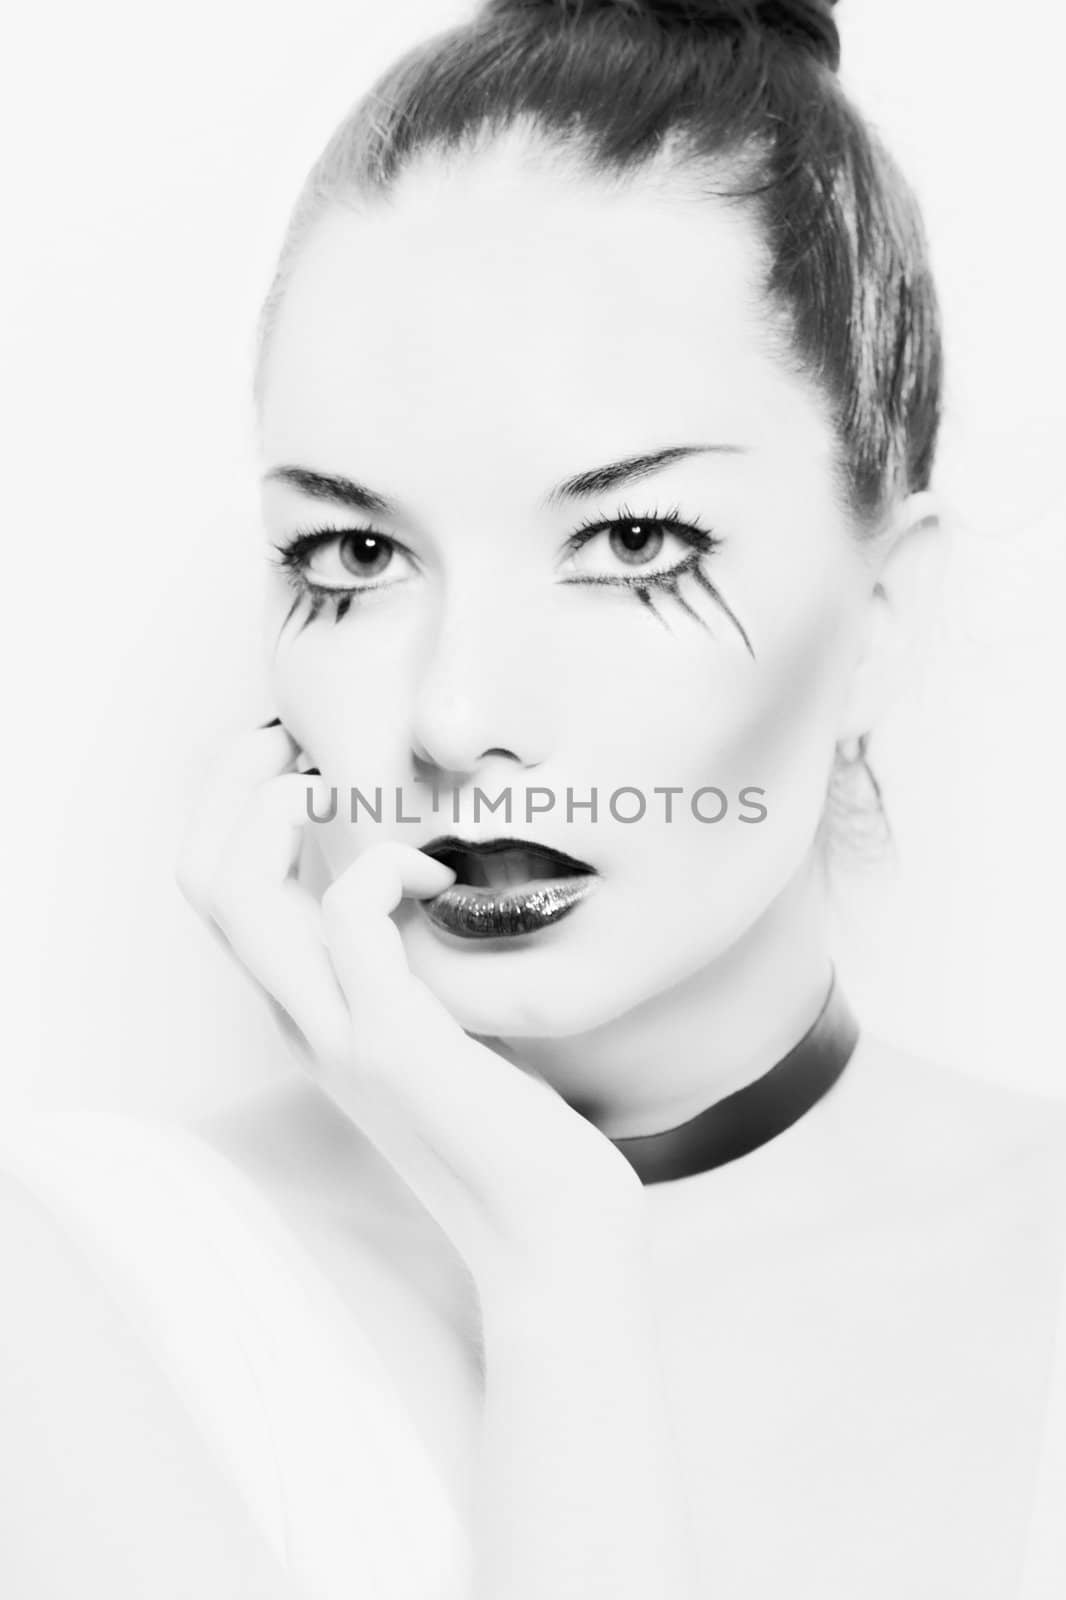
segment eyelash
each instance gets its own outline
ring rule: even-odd
[[[283,571],[290,585],[296,592],[294,600],[282,624],[283,629],[303,599],[309,597],[310,607],[301,629],[314,621],[328,603],[334,606],[334,623],[341,621],[356,598],[375,589],[392,586],[387,582],[362,584],[351,588],[332,587],[316,584],[308,578],[306,570],[307,559],[314,550],[346,535],[365,536],[382,539],[395,549],[411,554],[399,541],[389,536],[377,534],[375,530],[321,525],[311,529],[297,531],[291,538],[273,547],[277,554],[268,558],[272,564]]]
[[[643,607],[663,621],[650,592],[654,589],[666,594],[703,627],[708,626],[680,592],[680,581],[690,575],[730,619],[753,657],[754,653],[745,631],[703,569],[702,560],[719,547],[723,540],[693,517],[684,517],[677,506],[662,514],[657,509],[637,514],[624,504],[615,517],[585,520],[569,537],[565,548],[574,554],[599,534],[636,522],[651,523],[669,532],[691,547],[688,555],[672,567],[656,573],[625,575],[592,574],[563,579],[566,585],[596,586],[628,589]],[[373,529],[321,527],[296,532],[290,539],[274,547],[278,554],[268,559],[284,571],[297,594],[282,625],[283,629],[304,597],[310,598],[310,610],[303,627],[314,621],[328,603],[334,606],[334,621],[339,623],[357,597],[377,589],[389,587],[390,583],[369,583],[348,589],[314,584],[306,575],[307,557],[317,548],[347,534],[362,534],[386,540],[392,547],[410,555],[406,547],[390,536],[377,534]]]
[[[702,567],[702,560],[718,548],[723,541],[696,518],[686,517],[677,506],[663,513],[654,507],[648,512],[635,512],[624,504],[616,516],[608,519],[590,519],[580,525],[567,541],[567,548],[574,553],[599,534],[634,523],[652,524],[667,531],[691,547],[689,555],[671,567],[656,573],[578,576],[564,580],[567,584],[622,588],[631,592],[641,605],[662,621],[650,591],[654,589],[664,592],[704,628],[707,624],[680,593],[680,580],[689,574],[708,592],[722,603]]]

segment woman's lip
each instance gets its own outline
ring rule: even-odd
[[[565,869],[559,876],[564,877],[572,873],[595,875],[595,869],[587,863],[553,846],[517,837],[504,837],[479,841],[465,839],[457,835],[448,835],[435,838],[422,847],[423,852],[436,859],[446,859],[448,855],[461,852],[479,856],[485,856],[514,851],[541,858]]]
[[[448,932],[467,939],[512,938],[528,934],[557,922],[576,908],[596,884],[596,874],[583,874],[544,880],[507,890],[479,888],[456,883],[432,898],[417,902],[432,923]]]

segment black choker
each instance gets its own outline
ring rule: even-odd
[[[841,1075],[851,1057],[859,1037],[859,1027],[838,988],[834,975],[826,1000],[812,1027],[782,1059],[757,1079],[678,1126],[658,1133],[612,1140],[646,1185],[685,1177],[731,1162],[763,1145],[793,1125],[825,1095]]]

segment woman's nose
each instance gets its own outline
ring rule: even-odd
[[[515,605],[463,606],[441,615],[433,644],[422,665],[415,693],[411,733],[416,758],[457,776],[473,773],[490,755],[502,756],[527,768],[541,764],[550,752],[556,708],[548,637],[541,635],[530,612],[516,614]]]

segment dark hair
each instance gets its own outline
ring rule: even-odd
[[[767,248],[766,302],[781,316],[784,351],[816,380],[831,406],[841,447],[840,463],[851,505],[864,520],[875,521],[896,496],[929,486],[939,422],[942,360],[936,299],[918,206],[893,162],[843,91],[835,74],[841,50],[831,0],[487,0],[473,20],[418,45],[389,69],[338,128],[304,185],[263,321],[265,335],[305,226],[332,199],[385,192],[410,161],[424,153],[461,151],[524,120],[579,158],[593,175],[624,178],[666,151],[678,168],[729,182],[706,190],[755,207]]]
[[[902,175],[837,81],[840,47],[832,0],[487,0],[471,21],[431,38],[402,57],[352,110],[307,177],[261,322],[260,378],[272,320],[306,228],[331,201],[385,194],[407,166],[424,153],[461,154],[519,124],[527,124],[592,175],[612,181],[638,174],[659,156],[673,172],[695,176],[701,192],[754,208],[766,247],[765,301],[780,354],[814,379],[830,407],[838,437],[841,484],[860,525],[875,528],[896,498],[929,485],[939,425],[942,367],[939,315],[918,206]],[[829,808],[886,831],[879,787],[867,761],[865,736],[855,757],[838,756]]]

